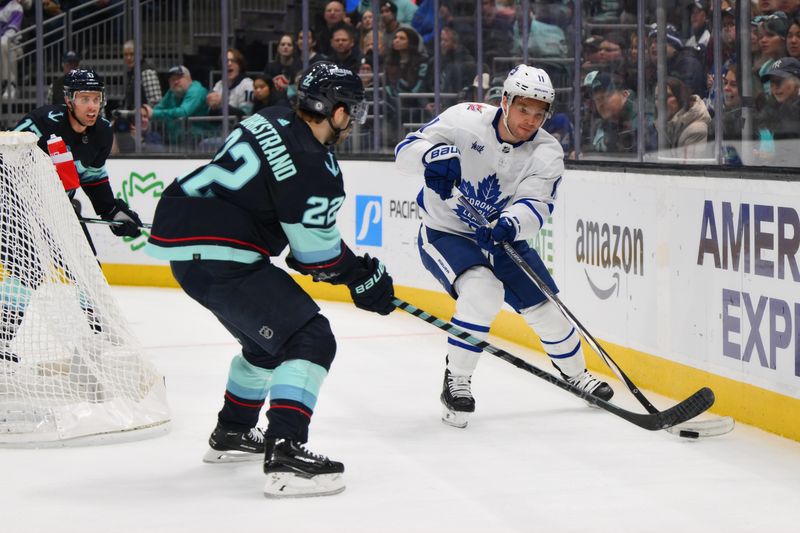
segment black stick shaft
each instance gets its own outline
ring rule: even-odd
[[[701,389],[685,400],[666,410],[648,414],[641,414],[628,411],[603,400],[507,352],[473,336],[467,332],[448,322],[434,316],[396,297],[393,301],[395,306],[421,319],[450,334],[546,381],[583,399],[588,402],[642,428],[653,431],[665,429],[684,422],[699,415],[710,407],[714,401],[713,392],[707,388]]]
[[[119,221],[109,221],[101,219],[80,217],[79,220],[83,223],[99,224],[113,226],[119,225],[123,223]],[[141,227],[147,229],[152,229],[152,224],[147,223],[143,223]]]

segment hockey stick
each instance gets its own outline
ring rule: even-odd
[[[79,220],[82,223],[87,223],[107,225],[114,226],[119,225],[124,223],[120,221],[109,221],[101,219],[93,218],[88,218],[80,217]],[[147,229],[152,229],[152,224],[147,223],[143,223],[140,227]]]
[[[393,301],[395,306],[470,344],[581,398],[586,401],[644,429],[652,431],[670,428],[697,416],[712,406],[714,402],[714,395],[712,390],[704,387],[686,399],[666,410],[645,414],[628,411],[595,396],[578,387],[571,384],[507,352],[473,336],[453,324],[438,318],[396,297]]]
[[[619,366],[542,279],[535,272],[513,247],[509,242],[502,242],[503,249],[509,257],[545,295],[559,310],[578,331],[586,341],[611,369],[649,413],[658,413],[658,409],[650,402]],[[731,432],[734,426],[734,420],[730,417],[717,417],[716,419],[695,421],[667,430],[673,434],[687,438],[694,438],[716,436]],[[471,205],[464,196],[457,192],[459,202],[478,223],[484,226],[490,224],[485,216]]]

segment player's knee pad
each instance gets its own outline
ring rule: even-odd
[[[502,307],[504,296],[504,290],[502,282],[498,280],[490,269],[484,266],[475,266],[462,273],[455,282],[455,288],[458,295],[456,306],[456,315],[460,320],[472,323],[484,325],[490,324]]]
[[[580,352],[580,337],[575,329],[552,302],[548,301],[537,306],[525,309],[521,313],[528,324],[532,327],[539,337],[547,354],[558,364],[559,359],[564,360],[578,356],[583,356]]]
[[[279,350],[279,354],[282,360],[295,359],[307,360],[329,370],[336,353],[336,341],[328,321],[324,316],[317,314],[290,337]]]

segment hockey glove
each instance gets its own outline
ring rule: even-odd
[[[452,188],[461,182],[460,150],[454,145],[439,144],[434,146],[425,153],[423,157],[423,163],[425,167],[424,174],[426,186],[438,194],[442,200],[446,200],[452,196]]]
[[[124,237],[137,237],[142,234],[140,229],[143,223],[137,213],[131,209],[125,201],[121,199],[116,199],[114,207],[106,214],[101,217],[104,220],[118,222],[118,223],[110,226],[111,231],[117,236]]]
[[[477,242],[480,247],[490,252],[495,253],[500,250],[495,243],[510,242],[514,242],[517,232],[514,223],[510,217],[505,216],[501,216],[494,226],[482,226],[476,229],[475,237]]]
[[[366,275],[348,284],[351,296],[357,308],[388,316],[395,308],[393,301],[394,296],[393,285],[393,280],[386,270],[384,265],[376,258],[371,258],[368,254],[357,259],[366,270]]]

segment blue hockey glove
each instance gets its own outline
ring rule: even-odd
[[[477,242],[480,247],[490,252],[495,253],[499,250],[496,243],[509,242],[514,242],[517,233],[513,222],[510,217],[502,216],[497,221],[494,227],[490,226],[482,226],[476,229],[475,237]]]
[[[387,272],[384,265],[376,258],[372,258],[367,254],[358,259],[365,270],[364,276],[348,284],[351,296],[357,308],[377,313],[383,315],[387,315],[395,309],[392,277]]]
[[[124,237],[138,237],[141,233],[142,222],[137,213],[131,209],[125,201],[121,199],[116,199],[114,207],[107,214],[100,216],[104,220],[118,222],[117,224],[110,226],[111,231],[117,236]]]
[[[439,144],[434,146],[425,153],[423,157],[423,163],[425,167],[424,175],[426,186],[438,194],[442,200],[446,200],[452,196],[452,191],[453,187],[459,184],[461,180],[460,150],[455,146],[443,144]]]

